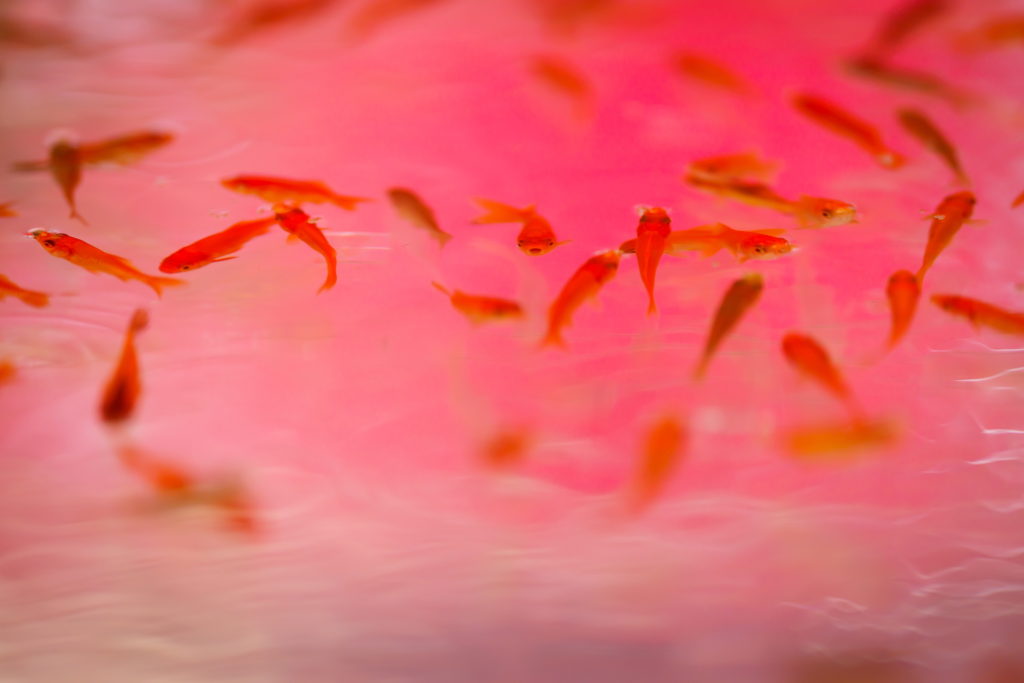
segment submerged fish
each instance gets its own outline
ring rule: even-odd
[[[1024,44],[1024,13],[1009,14],[991,19],[971,31],[962,34],[959,38],[958,43],[963,49],[978,50],[1000,47],[1010,44]]]
[[[215,45],[226,46],[239,42],[261,32],[280,25],[304,20],[314,16],[334,4],[335,0],[277,0],[272,2],[263,2],[249,7],[247,13],[235,20],[221,32],[214,36],[212,41]]]
[[[960,163],[957,152],[949,141],[929,117],[922,112],[912,108],[899,109],[898,115],[900,122],[907,131],[916,138],[926,147],[938,155],[953,172],[957,181],[962,185],[966,186],[970,183]]]
[[[85,222],[84,218],[78,213],[75,201],[75,192],[81,180],[82,173],[81,169],[82,165],[79,148],[75,145],[65,140],[59,140],[52,145],[50,149],[48,166],[52,175],[58,184],[70,209],[70,217]]]
[[[930,73],[898,66],[880,60],[872,56],[860,56],[846,61],[844,65],[848,73],[893,88],[936,97],[954,105],[961,106],[971,104],[976,99],[973,94]]]
[[[794,332],[788,332],[782,340],[782,350],[785,357],[797,371],[815,381],[843,403],[854,415],[859,417],[861,413],[859,406],[848,387],[842,375],[832,362],[826,350],[812,337]]]
[[[747,312],[760,298],[763,288],[763,277],[758,273],[748,273],[732,283],[720,302],[712,322],[705,346],[693,374],[695,380],[702,379],[715,352],[724,340],[732,331]]]
[[[898,438],[898,430],[892,422],[881,420],[856,420],[833,422],[796,428],[785,434],[786,449],[794,456],[811,458],[843,455],[862,450],[881,447],[892,444]]]
[[[537,256],[545,254],[557,247],[568,243],[568,241],[558,241],[549,222],[537,213],[535,207],[531,205],[521,209],[488,199],[479,198],[475,200],[486,212],[472,221],[473,224],[521,223],[522,227],[517,238],[517,247],[527,255]]]
[[[909,328],[914,316],[920,295],[920,287],[914,274],[906,270],[898,270],[889,279],[886,291],[891,313],[891,329],[888,341],[888,348],[891,349],[896,346],[906,333]]]
[[[1011,204],[1011,208],[1016,208],[1024,204],[1024,191],[1017,195]]]
[[[311,203],[331,203],[345,210],[354,210],[360,202],[371,201],[367,198],[337,194],[323,183],[318,181],[296,180],[264,176],[241,175],[221,180],[221,184],[227,189],[244,194],[251,194],[272,203],[287,202],[296,204]]]
[[[683,180],[695,188],[757,207],[765,208],[796,217],[799,228],[814,228],[835,227],[857,222],[857,210],[853,204],[839,200],[809,196],[805,195],[796,200],[790,200],[780,195],[767,185],[754,181],[709,179],[705,176],[697,175],[687,175]]]
[[[766,260],[777,258],[793,251],[793,247],[786,239],[777,236],[781,231],[776,230],[750,231],[736,230],[724,224],[718,223],[684,230],[672,231],[666,239],[664,254],[678,256],[687,251],[696,251],[707,257],[713,255],[722,249],[727,249],[741,263],[751,259]],[[619,246],[622,253],[636,253],[637,239],[631,239]]]
[[[576,271],[564,286],[550,308],[548,314],[548,325],[546,335],[542,341],[542,345],[555,345],[565,348],[566,344],[562,335],[563,329],[571,324],[573,315],[578,308],[589,299],[596,298],[602,287],[616,275],[622,252],[615,249],[596,252]]]
[[[904,158],[885,144],[877,128],[830,101],[805,93],[795,95],[792,101],[796,110],[819,125],[837,134],[850,140],[866,151],[882,166],[889,169],[896,169],[904,164]]]
[[[47,231],[37,227],[26,234],[34,239],[51,255],[62,258],[93,273],[106,273],[123,281],[137,280],[152,288],[158,296],[162,296],[162,288],[166,286],[175,286],[185,284],[183,280],[148,275],[138,270],[126,259],[101,250],[84,241],[63,233]]]
[[[671,220],[666,210],[659,207],[643,208],[638,224],[635,251],[637,257],[640,276],[648,295],[649,301],[647,313],[652,314],[656,312],[654,289],[658,265],[662,255],[666,249],[666,243],[671,231]]]
[[[923,282],[924,277],[936,259],[950,243],[965,222],[969,221],[977,201],[972,193],[966,190],[949,195],[943,199],[933,214],[927,242],[921,266],[916,275],[919,284]]]
[[[720,155],[699,159],[692,162],[687,166],[686,173],[687,177],[713,182],[724,182],[743,181],[753,178],[760,180],[768,180],[774,175],[779,163],[765,159],[755,152],[744,152],[732,154]]]
[[[723,64],[706,56],[690,52],[679,52],[672,57],[672,64],[677,73],[687,78],[698,81],[711,86],[738,94],[748,94],[751,89],[749,83]]]
[[[426,230],[443,247],[453,236],[441,229],[432,209],[416,194],[410,189],[399,187],[394,187],[388,190],[388,198],[393,207],[402,218],[416,227]]]
[[[309,215],[301,209],[278,204],[274,206],[275,219],[280,227],[291,235],[296,237],[323,256],[327,270],[325,281],[317,292],[320,293],[333,287],[337,281],[337,257],[335,249],[325,237],[322,230],[310,221]]]
[[[174,137],[171,133],[156,131],[143,131],[127,134],[91,143],[84,143],[79,146],[79,152],[82,163],[91,165],[109,163],[121,165],[129,165],[138,161],[155,151],[173,142]]]
[[[12,209],[14,202],[5,202],[0,204],[0,218],[14,217],[18,216],[17,212]]]
[[[1024,312],[1012,311],[975,299],[963,296],[948,294],[936,294],[931,297],[932,302],[950,314],[966,318],[972,325],[976,329],[984,327],[1009,335],[1020,336],[1024,335]]]
[[[134,313],[128,326],[118,362],[113,373],[105,385],[100,402],[100,416],[105,423],[112,424],[123,422],[132,416],[141,390],[138,359],[135,348],[135,338],[148,324],[148,315],[144,309],[138,309]]]
[[[481,455],[485,463],[490,467],[501,468],[512,466],[522,461],[531,441],[530,434],[525,428],[519,427],[501,429],[491,436],[482,446]]]
[[[0,359],[0,385],[5,384],[13,379],[17,373],[15,365],[7,359]]]
[[[588,79],[579,68],[563,58],[547,55],[542,55],[532,58],[530,65],[530,71],[538,80],[556,92],[566,96],[574,106],[578,115],[582,118],[588,117],[591,112],[593,90]]]
[[[918,32],[926,25],[933,22],[952,8],[949,0],[910,0],[885,16],[868,50],[872,54],[883,54],[891,52],[906,42],[909,37]]]
[[[276,221],[275,217],[235,223],[222,231],[196,241],[178,250],[164,259],[159,266],[160,272],[173,273],[190,270],[194,270],[209,264],[238,258],[228,255],[238,251],[249,241],[260,235],[266,234]]]
[[[425,10],[432,6],[441,4],[444,0],[370,0],[351,19],[346,29],[348,35],[359,40],[363,40],[387,25],[399,20],[408,15]]]
[[[651,425],[645,439],[642,454],[632,481],[628,489],[629,505],[632,512],[639,512],[653,501],[663,489],[676,469],[682,456],[687,435],[679,419],[674,415],[666,415]]]
[[[432,285],[449,298],[452,306],[475,324],[523,317],[523,310],[517,302],[501,298],[468,294],[459,290],[450,291],[436,281]]]
[[[9,295],[20,300],[25,304],[36,307],[46,307],[49,303],[49,295],[45,293],[35,291],[22,288],[3,275],[0,275],[0,301]]]

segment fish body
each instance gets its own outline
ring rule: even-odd
[[[94,273],[106,273],[123,281],[137,280],[152,288],[158,296],[162,296],[162,288],[166,286],[175,286],[184,284],[183,280],[148,275],[138,270],[125,258],[108,253],[82,240],[63,233],[51,232],[37,228],[26,233],[34,239],[51,255],[64,259]]]
[[[280,227],[303,242],[322,255],[326,263],[327,273],[325,280],[318,292],[322,292],[334,286],[337,280],[337,258],[335,249],[325,237],[322,230],[310,221],[310,217],[301,208],[276,205],[274,209],[275,213],[275,219]]]
[[[1024,191],[1017,195],[1011,204],[1011,208],[1016,208],[1024,204]]]
[[[751,259],[770,260],[789,253],[794,249],[787,239],[776,236],[775,231],[744,231],[736,230],[724,224],[718,223],[684,230],[672,231],[666,239],[664,253],[677,257],[688,251],[700,252],[704,256],[712,256],[722,249],[727,249],[741,263]],[[623,243],[619,249],[624,253],[636,253],[637,239],[631,239]]]
[[[523,316],[522,308],[517,302],[501,298],[468,294],[459,290],[450,291],[438,283],[433,281],[433,286],[450,298],[451,305],[475,324],[519,318]]]
[[[298,180],[252,175],[241,175],[221,180],[221,184],[226,188],[239,193],[255,195],[268,202],[301,204],[308,203],[330,203],[346,210],[354,210],[360,202],[371,201],[367,198],[337,194],[323,183],[318,181]]]
[[[1010,311],[989,303],[963,296],[947,294],[936,294],[931,297],[932,302],[948,313],[965,318],[976,328],[985,327],[1007,335],[1024,336],[1024,312]]]
[[[263,31],[273,28],[278,25],[297,22],[313,16],[333,4],[335,0],[277,0],[273,2],[266,2],[250,7],[247,13],[236,20],[225,30],[213,38],[211,42],[216,45],[226,46],[239,42]]]
[[[763,181],[768,180],[774,175],[778,167],[776,162],[762,158],[759,154],[752,152],[744,152],[732,154],[720,155],[699,159],[690,163],[686,170],[686,176],[709,182],[724,182],[747,181],[754,179]]]
[[[49,295],[45,293],[35,291],[22,288],[3,275],[0,275],[0,301],[10,295],[26,304],[35,307],[46,307],[49,303]]]
[[[433,211],[416,193],[406,188],[395,187],[388,190],[388,199],[400,217],[417,227],[427,231],[443,247],[453,236],[441,229]]]
[[[536,78],[554,91],[563,95],[572,102],[578,113],[582,117],[589,116],[593,94],[592,88],[589,81],[579,68],[564,59],[550,55],[540,55],[533,58],[530,63],[530,70]]]
[[[869,55],[857,57],[846,61],[844,65],[848,73],[896,89],[932,96],[957,106],[971,104],[975,97],[968,91],[953,85],[930,73],[898,66]]]
[[[903,157],[888,147],[884,142],[877,128],[830,101],[808,94],[798,94],[793,99],[793,104],[797,111],[821,126],[840,136],[847,138],[869,153],[881,166],[890,169],[898,168],[904,164]]]
[[[896,427],[888,421],[876,420],[850,420],[839,422],[806,426],[791,430],[785,436],[787,449],[792,455],[803,458],[815,458],[840,456],[867,449],[884,447],[895,441],[898,435]]]
[[[5,384],[12,380],[17,373],[16,367],[13,363],[6,359],[0,359],[0,385]]]
[[[531,442],[531,436],[527,429],[521,427],[500,429],[482,444],[481,454],[484,464],[497,469],[509,467],[522,462]]]
[[[861,412],[841,373],[832,362],[826,350],[812,337],[791,331],[785,335],[782,342],[782,350],[785,357],[797,371],[813,380],[846,405],[854,415],[859,416]]]
[[[714,316],[705,346],[694,372],[694,378],[698,380],[702,379],[713,356],[725,337],[730,334],[747,312],[760,298],[763,288],[763,277],[758,273],[748,273],[732,283],[724,295]]]
[[[671,232],[671,220],[668,214],[662,207],[644,208],[637,227],[636,252],[640,276],[648,295],[649,300],[648,311],[649,315],[656,312],[654,289],[658,265],[662,256],[665,251],[667,239]]]
[[[11,208],[15,202],[5,202],[0,204],[0,218],[15,217],[19,214]]]
[[[128,326],[119,359],[114,371],[105,385],[100,402],[100,416],[104,423],[113,424],[124,422],[133,415],[141,389],[138,360],[135,347],[135,337],[148,325],[148,315],[144,309],[138,309],[134,313]]]
[[[750,92],[751,88],[745,80],[723,64],[706,56],[690,52],[682,52],[674,55],[672,59],[672,64],[677,73],[685,77],[719,89],[743,95]]]
[[[959,42],[962,47],[969,50],[978,50],[996,47],[1002,47],[1008,44],[1024,44],[1024,13],[1005,15],[991,19],[977,28],[962,35]]]
[[[142,131],[135,133],[131,133],[92,143],[84,143],[79,146],[79,152],[82,163],[91,165],[109,163],[125,166],[136,162],[160,148],[169,144],[174,140],[174,136],[169,133],[156,131]]]
[[[557,247],[567,243],[567,241],[559,242],[549,222],[536,212],[535,207],[531,205],[522,209],[491,200],[478,198],[476,201],[486,212],[473,220],[472,224],[515,223],[521,223],[522,227],[517,237],[517,247],[528,255],[535,256],[544,255]]]
[[[889,53],[905,43],[909,37],[918,32],[926,25],[933,22],[942,15],[948,12],[951,6],[949,0],[910,0],[886,16],[868,50],[870,54],[881,55]]]
[[[622,252],[618,250],[613,249],[598,252],[592,256],[575,272],[564,286],[549,309],[547,334],[542,341],[542,345],[555,345],[565,348],[565,343],[561,330],[570,325],[575,311],[588,300],[596,297],[604,285],[614,277],[617,271]]]
[[[959,157],[954,147],[929,117],[922,112],[912,108],[903,108],[898,113],[899,121],[908,132],[915,137],[927,148],[940,157],[947,166],[954,174],[958,183],[965,186],[970,184],[960,162]]]
[[[919,284],[923,282],[924,277],[938,256],[945,250],[964,223],[970,220],[976,203],[974,195],[969,191],[964,190],[950,195],[944,198],[931,217],[931,224],[927,242],[921,266],[916,275]]]
[[[346,30],[349,37],[359,40],[365,40],[385,26],[399,20],[408,15],[422,11],[441,3],[444,0],[373,0],[364,6],[352,18]]]
[[[175,273],[190,270],[194,270],[209,264],[234,258],[228,255],[238,251],[249,241],[268,232],[276,221],[275,217],[239,222],[222,231],[201,239],[178,250],[164,259],[159,266],[160,272]]]
[[[920,287],[914,274],[906,270],[901,270],[894,273],[889,279],[886,291],[891,313],[891,329],[888,342],[888,348],[891,349],[896,346],[906,333],[909,328],[914,316],[920,295]]]
[[[792,202],[761,182],[741,180],[725,180],[718,178],[709,178],[705,176],[690,174],[684,177],[684,181],[695,188],[753,206],[775,210],[784,213],[792,213]]]
[[[650,504],[661,492],[676,469],[683,454],[686,438],[686,433],[679,419],[673,415],[666,415],[649,427],[643,446],[642,454],[629,491],[630,505],[633,512],[638,512]]]
[[[51,173],[58,184],[70,209],[70,217],[85,222],[77,210],[75,199],[75,192],[81,180],[82,170],[82,163],[80,153],[77,146],[65,140],[61,140],[54,143],[50,149],[48,166]]]

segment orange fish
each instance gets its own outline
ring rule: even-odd
[[[517,238],[517,246],[526,254],[536,256],[545,254],[569,241],[558,241],[549,222],[537,213],[533,205],[520,209],[491,200],[479,198],[475,200],[487,212],[472,221],[473,224],[512,223],[522,223],[522,227]]]
[[[1023,204],[1024,204],[1024,191],[1022,191],[1014,200],[1011,205],[1011,208],[1016,208]]]
[[[543,55],[534,57],[531,62],[530,69],[535,77],[555,91],[565,95],[573,104],[578,114],[582,119],[590,115],[593,93],[590,83],[586,77],[576,66],[561,58]]]
[[[367,198],[356,197],[337,194],[323,183],[318,181],[295,180],[262,176],[243,175],[221,180],[222,186],[236,192],[255,195],[268,202],[319,203],[331,203],[345,210],[354,210],[360,202],[371,201]]]
[[[629,504],[632,512],[637,513],[651,503],[664,488],[667,482],[676,469],[683,452],[687,436],[685,431],[678,418],[673,415],[666,415],[653,424],[646,435],[642,456],[629,489]]]
[[[0,275],[0,301],[10,295],[20,300],[25,304],[36,307],[46,307],[49,303],[49,295],[44,293],[30,290],[22,288],[3,275]]]
[[[922,27],[938,18],[949,11],[950,7],[948,0],[911,0],[886,16],[868,51],[878,55],[891,52],[904,43],[913,34],[920,31]]]
[[[898,115],[900,122],[907,131],[916,138],[926,147],[938,155],[953,172],[957,181],[962,185],[966,186],[970,183],[960,163],[957,152],[949,141],[929,117],[919,110],[908,108],[899,110]]]
[[[1009,14],[988,21],[975,29],[960,36],[959,44],[963,49],[976,50],[1003,46],[1007,44],[1024,43],[1024,14]]]
[[[443,248],[453,236],[441,229],[433,211],[419,196],[409,189],[400,187],[395,187],[388,190],[388,197],[393,207],[402,218],[416,227],[426,230]]]
[[[721,155],[704,158],[691,162],[686,169],[686,176],[690,177],[712,182],[712,183],[742,181],[752,178],[767,180],[774,176],[779,163],[763,158],[755,152],[743,152],[741,153]]]
[[[185,282],[178,279],[147,275],[138,270],[126,259],[101,250],[81,240],[60,232],[50,232],[37,227],[25,234],[32,237],[51,255],[62,258],[93,273],[106,273],[124,281],[137,280],[152,288],[158,296],[162,296],[162,287],[181,285]]]
[[[785,335],[782,342],[782,350],[786,358],[796,370],[817,382],[846,405],[855,416],[859,416],[861,411],[840,372],[833,364],[826,350],[814,339],[806,335],[790,332]]]
[[[975,328],[986,327],[1008,335],[1024,336],[1024,312],[1010,311],[976,299],[957,295],[943,294],[936,294],[931,297],[931,301],[948,313],[966,318]]]
[[[685,230],[673,231],[667,236],[664,254],[679,256],[688,251],[696,251],[707,257],[713,255],[722,249],[728,249],[741,264],[751,259],[770,260],[792,252],[793,247],[786,239],[776,236],[780,231],[772,229],[759,232],[736,230],[724,224],[718,223]],[[637,239],[632,239],[622,243],[619,248],[623,253],[636,253]]]
[[[17,212],[11,208],[14,202],[7,202],[3,203],[0,203],[0,218],[13,217],[18,216]]]
[[[79,154],[82,163],[91,165],[109,163],[125,166],[136,162],[160,148],[169,144],[174,140],[174,136],[168,132],[150,131],[135,132],[92,143],[84,143],[79,146]]]
[[[657,268],[662,255],[665,251],[667,238],[671,232],[671,220],[665,209],[657,207],[643,208],[638,225],[635,252],[637,257],[640,276],[649,297],[648,315],[656,312],[654,290]]]
[[[84,218],[77,211],[74,194],[81,180],[81,168],[82,164],[79,150],[77,146],[65,140],[59,140],[52,145],[50,150],[48,167],[61,189],[67,203],[70,208],[70,217],[85,222]]]
[[[977,201],[970,191],[965,190],[950,195],[944,198],[933,214],[926,247],[921,266],[916,275],[919,284],[923,282],[924,276],[937,258],[950,243],[964,223],[969,221]]]
[[[372,0],[362,7],[351,20],[347,28],[349,34],[358,39],[364,39],[376,32],[383,26],[390,24],[408,15],[427,9],[434,5],[440,4],[442,0]]]
[[[128,326],[118,363],[104,388],[100,403],[100,415],[102,420],[109,424],[120,423],[130,418],[134,412],[141,388],[138,359],[135,348],[135,338],[148,324],[148,315],[144,309],[138,309],[134,313]]]
[[[500,430],[484,443],[481,454],[486,464],[492,467],[501,468],[512,466],[521,462],[530,444],[530,437],[528,431],[522,428]]]
[[[201,239],[180,249],[164,259],[159,267],[160,272],[171,273],[197,269],[211,263],[229,260],[237,257],[227,255],[239,251],[247,242],[256,237],[267,233],[276,221],[273,217],[239,222],[222,231]]]
[[[0,359],[0,384],[5,384],[13,379],[17,371],[13,363],[5,359]]]
[[[317,293],[322,292],[334,286],[337,280],[337,260],[336,251],[323,234],[322,230],[310,221],[310,217],[302,209],[295,207],[289,207],[279,204],[274,207],[276,221],[285,231],[301,240],[324,257],[327,268],[327,277]]]
[[[724,295],[714,316],[704,349],[693,374],[695,380],[702,379],[713,355],[727,335],[731,333],[750,308],[759,300],[763,289],[763,277],[758,273],[748,273],[732,283]]]
[[[860,56],[846,61],[844,65],[848,73],[890,87],[936,97],[958,106],[971,104],[975,98],[970,92],[948,83],[935,75],[917,70],[899,67],[871,56]]]
[[[451,305],[475,324],[493,321],[505,320],[522,317],[523,312],[519,304],[513,301],[495,297],[474,295],[468,294],[458,290],[451,292],[437,282],[432,282],[433,286],[450,298]]]
[[[255,34],[280,24],[296,22],[313,16],[333,4],[335,0],[278,0],[274,2],[266,2],[250,7],[247,13],[235,21],[224,31],[213,38],[211,42],[217,45],[226,46],[243,40]]]
[[[920,294],[920,289],[917,279],[914,274],[906,270],[898,270],[889,279],[886,291],[892,317],[891,330],[888,342],[888,348],[891,349],[896,346],[906,333],[913,319]]]
[[[132,445],[127,444],[120,446],[118,453],[120,461],[128,470],[142,478],[157,492],[164,495],[183,495],[192,489],[195,485],[194,478],[181,468],[172,464],[151,458],[148,454]]]
[[[673,56],[672,63],[677,72],[686,77],[714,87],[740,94],[750,93],[750,86],[746,81],[720,62],[698,54],[687,52],[682,52]]]
[[[898,437],[898,431],[892,422],[877,420],[853,420],[802,427],[789,431],[785,436],[786,445],[791,454],[802,457],[816,457],[833,456],[871,448],[877,448],[891,444]]]
[[[796,217],[799,228],[814,228],[835,227],[857,222],[857,210],[853,204],[838,200],[803,195],[798,200],[790,200],[780,195],[763,183],[750,181],[734,180],[714,180],[692,174],[684,177],[684,181],[696,188],[753,206],[765,208]]]
[[[851,140],[870,154],[882,166],[889,169],[897,169],[905,163],[903,157],[888,147],[883,141],[877,128],[859,118],[830,101],[808,94],[797,94],[793,99],[793,106],[801,113],[816,123],[837,134]]]
[[[542,345],[555,345],[565,348],[566,344],[562,335],[562,330],[569,325],[576,310],[589,299],[596,298],[602,286],[614,277],[618,268],[622,252],[616,249],[596,252],[572,275],[550,307],[548,315],[548,327],[546,335],[542,341]]]

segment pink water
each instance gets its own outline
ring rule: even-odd
[[[960,293],[1021,310],[1022,214],[1008,206],[1024,185],[1024,109],[1019,47],[965,55],[950,49],[950,37],[988,17],[1024,8],[1019,2],[962,3],[898,53],[900,64],[933,71],[984,96],[984,105],[964,109],[845,76],[837,61],[865,44],[893,2],[791,0],[629,4],[643,9],[585,23],[572,35],[551,34],[531,2],[440,1],[356,41],[342,31],[363,3],[343,3],[220,50],[206,44],[234,5],[200,0],[14,0],[15,12],[68,29],[75,41],[47,47],[5,46],[0,93],[2,164],[41,156],[53,131],[69,128],[88,141],[158,124],[176,131],[178,141],[131,168],[88,169],[77,196],[88,227],[71,220],[49,176],[5,173],[0,201],[15,200],[20,216],[2,220],[0,271],[22,286],[56,293],[51,307],[36,310],[9,299],[0,304],[0,354],[18,365],[18,378],[0,390],[0,682],[439,681],[1018,681],[1024,642],[1024,423],[1021,419],[1024,351],[1013,338],[974,329],[926,302],[932,292]],[[537,351],[547,305],[590,253],[636,235],[636,204],[669,206],[678,229],[718,220],[741,229],[792,227],[788,217],[702,195],[679,182],[688,160],[747,148],[784,161],[778,191],[842,198],[859,206],[861,224],[787,234],[801,251],[784,259],[739,265],[728,256],[665,258],[658,276],[659,317],[650,318],[633,258],[567,331],[569,351]],[[278,231],[254,241],[235,260],[186,274],[189,284],[158,299],[144,286],[90,273],[47,255],[22,233],[36,225],[66,231],[154,271],[164,255],[266,209],[260,200],[224,191],[218,180],[241,172],[323,180],[343,193],[376,198],[350,214],[329,206],[314,211],[339,253],[340,284],[322,296],[323,259]],[[260,536],[233,535],[202,505],[167,510],[118,461],[95,407],[133,309],[147,306],[153,322],[139,341],[145,393],[130,438],[153,453],[208,478],[238,476],[253,492]],[[980,225],[967,225],[929,274],[917,321],[902,347],[875,363],[889,325],[884,286],[892,271],[918,266],[932,209],[952,190],[949,171],[900,129],[892,112],[909,103],[925,108],[953,138],[974,181]],[[780,429],[842,416],[841,407],[785,364],[778,341],[794,327],[824,342],[871,413],[904,425],[899,444],[835,465],[795,462],[778,445]],[[647,426],[667,409],[685,415],[691,436],[685,460],[658,503],[634,521],[616,514]],[[786,96],[799,88],[828,96],[875,123],[910,163],[895,173],[793,112]],[[765,275],[765,294],[697,386],[688,379],[721,292],[749,269]],[[533,259],[515,249],[516,226],[471,226],[479,196],[537,208],[570,244]],[[529,58],[551,52],[580,65],[596,90],[596,114],[581,123],[570,102],[530,77]],[[472,328],[429,283],[434,279],[470,292],[518,298],[529,313],[523,324]],[[682,80],[667,67],[673,49],[714,55],[756,84],[745,99]],[[395,184],[416,189],[455,238],[445,249],[395,216],[383,194]],[[523,423],[534,436],[524,464],[498,474],[481,465],[479,446],[498,430]]]

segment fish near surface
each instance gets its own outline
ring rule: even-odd
[[[557,247],[568,243],[568,241],[558,241],[549,222],[538,213],[533,205],[521,209],[500,202],[479,198],[475,202],[485,209],[485,213],[473,220],[472,224],[517,223],[521,223],[522,227],[517,237],[517,247],[527,255],[536,256],[544,255]]]
[[[654,289],[658,265],[662,256],[665,251],[667,238],[671,232],[671,220],[666,210],[660,207],[644,208],[637,227],[636,252],[640,276],[648,295],[649,302],[647,311],[648,315],[655,313],[657,309],[655,304]]]
[[[853,204],[839,200],[807,196],[803,196],[796,200],[787,199],[768,186],[760,182],[743,180],[713,179],[705,175],[691,173],[684,178],[685,182],[698,189],[753,206],[770,209],[796,218],[800,228],[834,227],[857,222],[857,211]]]
[[[758,273],[749,273],[733,282],[725,293],[714,316],[705,346],[693,374],[695,380],[702,379],[714,354],[727,335],[729,335],[751,307],[759,300],[763,289],[763,277]]]
[[[562,335],[564,328],[570,325],[575,311],[589,299],[596,298],[602,287],[616,275],[622,253],[616,248],[595,253],[570,277],[549,309],[547,332],[541,343],[545,345],[554,345],[565,348],[566,344]]]
[[[889,279],[886,291],[891,313],[891,329],[888,341],[888,349],[894,348],[904,336],[909,328],[914,316],[921,291],[917,279],[914,274],[906,270],[901,270],[894,273]]]
[[[919,110],[911,108],[902,108],[898,113],[899,120],[903,127],[926,147],[940,157],[947,166],[953,172],[958,183],[965,186],[971,185],[962,167],[957,153],[954,147],[929,117]]]
[[[885,144],[877,128],[832,102],[813,95],[802,93],[795,96],[792,101],[796,110],[819,125],[842,137],[849,139],[871,155],[878,164],[888,169],[900,168],[904,163],[903,157]]]
[[[17,285],[5,276],[0,275],[0,301],[10,295],[26,304],[35,307],[46,307],[49,303],[49,295],[41,292],[25,289]]]
[[[128,326],[118,362],[113,373],[105,385],[100,402],[100,415],[103,423],[114,424],[123,422],[133,416],[141,389],[138,360],[135,345],[135,338],[148,324],[148,313],[143,309],[138,309],[134,313]]]
[[[275,219],[280,227],[288,233],[293,235],[323,256],[327,270],[325,281],[317,292],[321,293],[333,287],[337,281],[337,256],[334,248],[324,235],[322,230],[310,221],[310,217],[301,208],[276,205],[274,209]]]
[[[1012,311],[972,298],[958,295],[946,294],[936,294],[931,297],[932,302],[948,313],[965,318],[976,328],[985,327],[1008,335],[1019,336],[1024,336],[1024,312]]]
[[[266,218],[235,223],[224,230],[199,240],[176,251],[164,259],[159,266],[160,272],[173,273],[197,269],[206,265],[236,258],[228,255],[238,251],[251,240],[268,232],[276,222],[276,218]]]
[[[433,286],[448,297],[452,306],[475,324],[520,318],[524,315],[521,306],[515,301],[494,297],[468,294],[459,290],[450,291],[438,283],[433,281]]]
[[[441,229],[433,211],[418,195],[408,188],[394,187],[388,190],[388,199],[399,216],[414,226],[426,230],[443,248],[453,236]]]
[[[688,251],[700,252],[705,257],[711,256],[723,249],[728,250],[741,263],[752,259],[761,260],[771,260],[792,252],[794,247],[784,238],[777,236],[778,230],[752,231],[736,230],[724,224],[718,223],[684,230],[672,231],[666,239],[665,254],[679,256]],[[637,239],[630,239],[620,244],[620,250],[624,253],[636,253]]]
[[[963,224],[971,219],[976,202],[974,194],[966,190],[949,195],[942,200],[931,217],[931,224],[921,266],[916,275],[919,284],[923,283],[924,276],[937,258],[948,246]]]
[[[859,417],[861,410],[840,372],[832,362],[826,350],[811,336],[789,331],[782,340],[782,351],[787,360],[797,371],[813,380],[846,405],[854,416]]]
[[[251,194],[272,203],[287,202],[296,204],[311,203],[331,203],[345,210],[354,210],[360,202],[371,201],[367,198],[350,196],[338,194],[320,181],[298,180],[256,175],[241,175],[221,180],[221,185],[227,189],[244,194]]]

